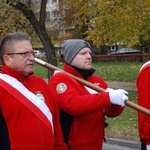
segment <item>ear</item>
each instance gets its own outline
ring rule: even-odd
[[[4,55],[3,58],[4,62],[6,66],[10,66],[11,61],[11,57],[8,55]]]

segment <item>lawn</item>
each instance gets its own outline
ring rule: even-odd
[[[143,63],[139,62],[135,62],[131,63],[125,62],[120,63],[114,62],[107,62],[105,63],[93,63],[93,68],[97,69],[96,70],[95,74],[101,76],[104,80],[109,81],[120,81],[131,82],[135,82],[138,74],[139,70]],[[35,63],[34,71],[35,69],[35,74],[36,74],[42,77],[43,78],[47,78],[47,73],[48,73],[47,69],[43,67],[36,64]],[[63,68],[63,64],[59,64],[58,66],[59,68]]]
[[[106,137],[113,138],[118,138],[136,141],[139,141],[138,134],[137,114],[137,111],[126,106],[124,111],[119,117],[113,118],[106,118],[106,122],[108,122],[109,126],[105,129],[106,133]],[[102,77],[105,81],[114,81],[123,82],[121,81],[128,82],[136,82],[136,80],[139,70],[143,64],[143,63],[138,62],[130,63],[126,62],[120,63],[116,63],[109,62],[105,63],[94,63],[92,67],[96,69],[96,75],[98,75]],[[47,69],[38,65],[35,65],[35,73],[43,78],[47,78]],[[128,95],[131,102],[137,103],[137,92],[135,91],[128,91],[129,93]],[[63,64],[59,64],[59,66],[57,67],[62,68],[63,66]]]
[[[119,62],[120,63],[116,62],[112,62],[114,63],[106,62],[108,63],[95,63],[94,62],[93,67],[97,69],[96,74],[100,76],[105,80],[110,81],[120,81],[131,82],[135,82],[137,77],[137,75],[141,66],[143,65],[143,63],[137,62],[136,63],[134,62],[131,63],[127,62],[121,62],[123,63]]]

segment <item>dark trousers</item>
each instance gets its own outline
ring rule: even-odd
[[[10,144],[8,132],[6,124],[4,118],[2,114],[0,114],[0,150],[10,150]]]
[[[143,139],[140,139],[141,143],[141,150],[147,150],[146,147],[145,143]]]

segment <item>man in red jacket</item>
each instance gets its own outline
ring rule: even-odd
[[[138,100],[138,104],[150,110],[150,90],[149,86],[150,80],[150,61],[149,61],[145,63],[141,68],[138,75],[136,85],[137,83]],[[138,112],[138,124],[139,136],[141,140],[141,146],[142,146],[141,150],[150,150],[150,117],[142,113]]]
[[[64,141],[67,143],[70,150],[98,150],[102,149],[102,145],[104,138],[104,133],[105,115],[109,117],[114,117],[119,116],[122,112],[124,108],[124,102],[129,99],[126,95],[127,93],[125,90],[121,89],[116,90],[110,89],[104,80],[100,77],[94,75],[95,69],[92,68],[92,51],[91,47],[87,41],[76,39],[71,39],[69,40],[65,40],[62,44],[62,48],[65,62],[64,66],[64,70],[74,75],[95,85],[95,86],[99,86],[107,90],[104,92],[99,93],[96,91],[85,86],[74,79],[68,75],[62,72],[55,72],[49,83],[50,88],[54,98],[58,105],[60,109],[60,116],[62,128],[64,136]]]
[[[0,56],[2,64],[2,74],[0,74],[0,150],[49,150],[66,150],[68,149],[65,143],[63,143],[63,139],[61,127],[59,121],[59,113],[57,105],[53,100],[51,95],[50,90],[46,82],[41,78],[33,74],[34,60],[34,53],[29,39],[27,35],[23,33],[17,32],[19,33],[12,33],[7,35],[1,40],[0,49]]]

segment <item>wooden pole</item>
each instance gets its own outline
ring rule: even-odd
[[[105,92],[105,89],[102,88],[98,86],[96,86],[93,84],[87,81],[82,79],[67,72],[55,66],[41,60],[37,58],[36,57],[34,61],[36,61],[34,62],[45,67],[49,69],[54,71],[56,70],[61,71],[67,74],[72,77],[79,82],[88,87],[98,92]],[[125,100],[125,105],[144,114],[150,116],[150,110],[147,109],[139,105],[128,100],[126,102]]]

